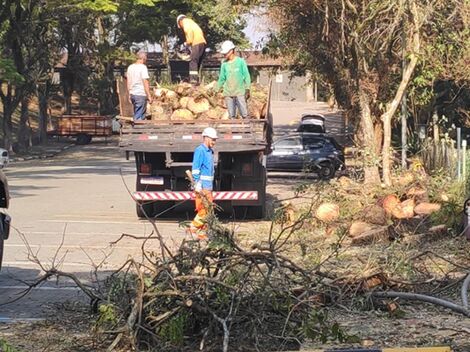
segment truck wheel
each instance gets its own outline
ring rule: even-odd
[[[87,134],[78,134],[76,138],[76,144],[79,145],[85,145],[90,143],[92,139],[92,136]]]
[[[143,204],[137,203],[136,206],[136,212],[138,217],[142,219],[147,219],[147,217],[152,218],[154,217],[155,213],[154,207],[154,203],[147,203]]]
[[[265,217],[265,207],[266,206],[263,205],[259,206],[234,206],[234,215],[237,220],[256,219],[261,219]]]
[[[175,211],[173,209],[168,211],[163,214],[162,215],[161,213],[165,211],[171,207],[175,205],[175,202],[167,201],[159,201],[154,204],[154,216],[158,216],[161,214],[162,217],[163,216],[167,216],[173,211]]]
[[[328,162],[324,162],[320,164],[320,168],[318,172],[320,180],[329,180],[333,178],[335,174],[335,169],[333,164]]]
[[[265,218],[266,214],[266,207],[263,205],[259,205],[261,206],[252,206],[248,207],[247,212],[247,217],[251,219],[261,219]]]

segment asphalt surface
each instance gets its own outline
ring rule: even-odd
[[[136,218],[135,205],[126,188],[135,189],[135,168],[132,160],[127,162],[114,142],[107,144],[98,142],[84,147],[74,147],[53,159],[13,163],[5,171],[10,184],[11,206],[8,212],[13,220],[10,238],[5,242],[3,266],[0,276],[0,321],[37,319],[45,316],[52,304],[69,299],[84,298],[70,280],[48,281],[35,288],[19,301],[9,304],[4,303],[15,300],[28,286],[42,275],[41,264],[46,268],[54,267],[75,275],[86,283],[92,281],[95,268],[99,266],[101,275],[105,275],[106,271],[118,267],[129,257],[140,258],[142,240],[136,240],[126,237],[114,245],[110,245],[124,234],[140,237],[146,237],[153,229],[148,222]],[[185,231],[179,227],[178,221],[159,221],[158,228],[165,233],[170,233],[175,240],[182,239]],[[149,241],[148,246],[158,246],[155,242]]]
[[[41,283],[20,299],[30,284],[38,280],[44,273],[43,269],[52,267],[74,274],[85,283],[95,281],[95,268],[99,267],[98,277],[102,278],[125,262],[127,258],[141,259],[141,249],[142,239],[137,240],[126,237],[112,246],[124,234],[145,238],[153,229],[149,222],[136,219],[135,205],[127,189],[134,190],[135,182],[135,167],[132,160],[127,161],[118,149],[115,140],[109,142],[97,141],[87,146],[75,146],[50,159],[41,159],[11,163],[5,171],[10,184],[11,206],[8,212],[13,220],[10,238],[5,243],[3,267],[0,273],[0,322],[31,321],[46,318],[53,310],[55,304],[70,300],[85,300],[84,296],[68,278]],[[328,132],[340,135],[344,129],[340,115],[336,112],[330,112],[326,104],[272,102],[276,136],[294,131],[302,113],[315,111],[327,115],[326,128]],[[180,221],[186,220],[193,214],[178,214],[179,218],[159,221],[158,229],[167,235],[169,243],[177,243],[185,236],[184,229],[180,227]],[[285,184],[285,179],[268,181],[274,195],[276,191],[276,183]],[[158,249],[157,241],[148,241],[147,248]]]

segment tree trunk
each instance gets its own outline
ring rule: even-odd
[[[64,100],[64,106],[63,113],[68,115],[72,113],[72,96],[74,88],[74,79],[75,79],[74,75],[69,68],[65,68],[60,71],[61,81],[62,86],[63,90]]]
[[[37,89],[37,93],[39,104],[39,143],[43,144],[47,143],[47,130],[48,112],[47,107],[48,109],[48,102],[50,87],[50,82],[48,81],[44,84],[38,84]]]
[[[17,96],[22,94],[22,89],[17,87],[14,89],[12,85],[8,83],[5,95],[1,89],[0,91],[0,95],[3,106],[3,125],[2,123],[3,131],[3,138],[4,148],[11,152],[12,150],[12,116],[19,103],[19,100]],[[13,91],[15,91],[15,95],[13,95]]]
[[[383,179],[385,185],[389,186],[392,184],[391,173],[391,125],[392,119],[398,108],[408,85],[410,81],[418,61],[418,54],[420,49],[419,22],[417,8],[415,3],[411,0],[411,12],[413,20],[414,29],[413,30],[413,39],[412,37],[413,45],[412,52],[410,56],[410,60],[406,68],[403,73],[401,81],[393,100],[389,105],[387,111],[382,115],[382,119],[384,127],[384,137],[382,153]]]
[[[28,147],[28,133],[27,124],[29,116],[29,97],[23,97],[21,104],[20,120],[19,123],[17,135],[17,139],[20,151],[21,150],[26,150]]]
[[[163,63],[166,65],[167,69],[167,76],[166,78],[168,83],[171,82],[171,76],[172,78],[171,71],[171,67],[169,57],[169,52],[168,35],[163,35],[162,39],[160,44],[162,49]]]
[[[375,184],[380,183],[380,178],[378,166],[378,157],[376,150],[374,126],[369,103],[369,98],[366,92],[359,88],[359,97],[361,112],[361,122],[360,124],[362,132],[362,141],[365,159],[364,160],[364,182],[367,184]]]
[[[4,144],[4,148],[9,151],[11,152],[12,150],[12,118],[13,110],[11,105],[9,104],[4,104],[3,109],[4,107],[3,118],[3,124]]]

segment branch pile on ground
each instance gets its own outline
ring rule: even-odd
[[[175,253],[166,253],[167,260],[162,260],[163,256],[154,257],[151,266],[131,262],[118,274],[112,276],[109,283],[108,302],[102,305],[115,311],[121,326],[117,331],[124,332],[117,338],[132,344],[135,349],[151,346],[153,350],[171,351],[270,350],[292,350],[298,348],[306,337],[315,338],[324,337],[331,332],[321,312],[323,302],[318,301],[321,279],[306,271],[271,247],[246,250],[238,246],[231,231],[217,224],[211,224],[209,228],[211,240],[207,246],[195,241],[184,241]]]
[[[224,98],[221,92],[216,90],[216,81],[206,85],[201,85],[197,86],[187,83],[181,83],[170,88],[156,88],[152,91],[154,100],[150,107],[151,120],[188,120],[201,119],[210,120],[227,119],[229,118],[225,103]],[[257,84],[253,84],[251,88],[251,96],[248,102],[249,117],[257,119],[265,118],[267,114],[267,99],[268,95],[267,88]]]

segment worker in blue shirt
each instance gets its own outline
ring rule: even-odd
[[[208,214],[212,211],[213,199],[212,193],[214,177],[214,154],[213,149],[218,138],[216,130],[214,128],[208,127],[202,133],[203,139],[203,143],[196,148],[194,152],[192,167],[192,175],[194,182],[194,189],[196,193],[195,206],[197,214],[191,223],[189,230],[191,234],[195,235],[200,240],[207,240],[207,236],[204,232],[205,226],[205,221]]]

